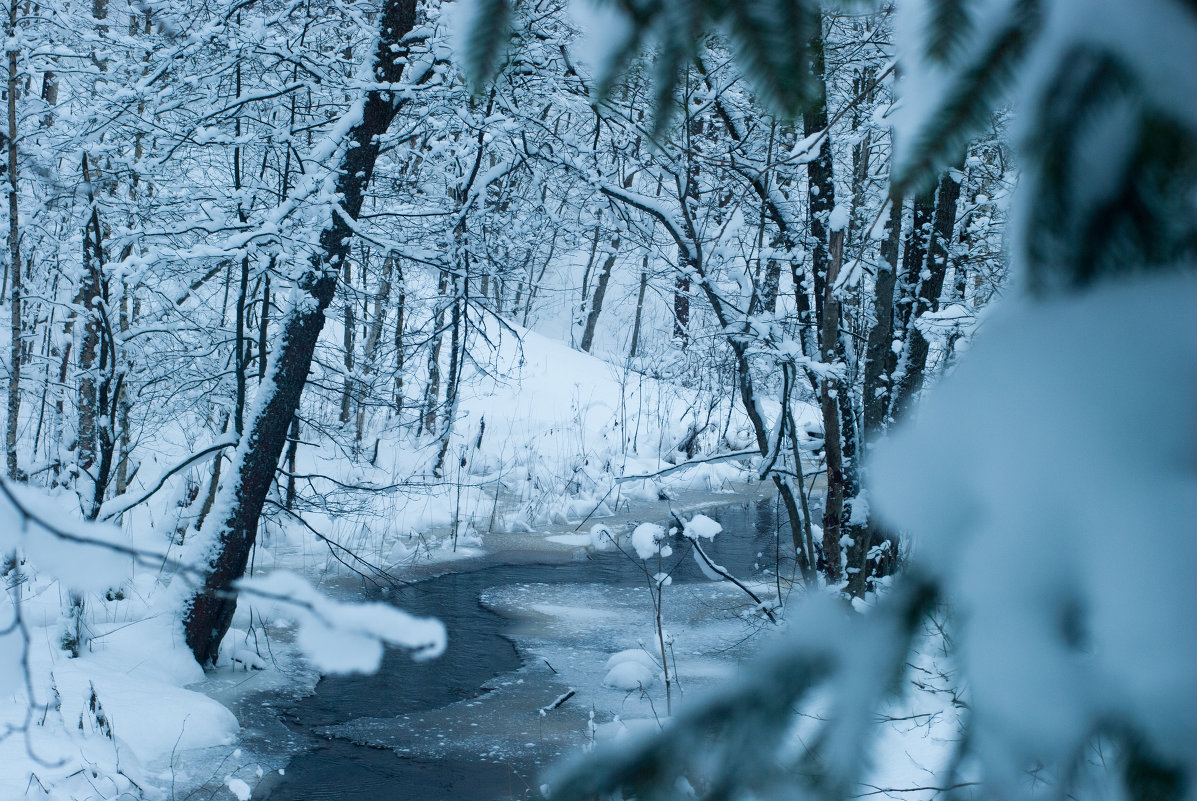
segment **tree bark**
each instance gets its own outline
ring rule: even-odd
[[[189,600],[183,622],[186,642],[201,665],[213,663],[236,608],[235,582],[243,576],[256,536],[261,512],[287,438],[287,431],[296,413],[328,307],[334,295],[339,271],[348,254],[353,231],[345,217],[356,221],[379,154],[381,140],[397,112],[399,101],[389,92],[377,89],[367,92],[360,120],[349,131],[349,143],[342,156],[336,187],[342,201],[320,236],[320,248],[298,282],[298,291],[304,294],[281,318],[274,356],[254,412],[233,462],[219,508],[221,513],[207,522],[214,527],[213,544],[202,585]],[[382,85],[400,81],[406,61],[402,39],[414,28],[417,0],[386,0],[381,13],[379,41],[374,54],[373,76]]]
[[[11,341],[6,438],[7,475],[14,480],[21,478],[18,460],[17,443],[20,409],[21,351],[23,314],[22,309],[22,280],[18,192],[18,122],[16,105],[18,92],[18,50],[12,49],[7,51],[8,61],[7,92],[7,164],[9,188],[9,254],[11,278]],[[10,42],[15,42],[18,7],[17,0],[10,0],[7,34]]]
[[[580,347],[585,352],[589,353],[592,347],[598,318],[602,310],[608,284],[620,245],[620,240],[616,237],[612,242],[611,251],[605,260],[597,281],[590,310],[587,316],[585,327]]]
[[[940,178],[935,190],[930,223],[925,234],[922,249],[924,256],[917,275],[917,290],[914,294],[911,313],[907,326],[902,358],[894,384],[891,413],[896,418],[907,412],[923,385],[930,344],[918,325],[918,319],[924,313],[938,309],[948,265],[948,244],[951,240],[955,222],[960,185],[950,172],[945,172]]]
[[[900,195],[890,194],[890,209],[881,246],[881,260],[874,285],[874,322],[869,332],[866,347],[863,386],[863,413],[864,435],[866,439],[874,437],[884,429],[888,414],[890,378],[886,371],[892,351],[894,335],[894,306],[903,199]]]
[[[803,115],[803,135],[808,138],[822,134],[815,156],[807,163],[809,232],[811,245],[811,260],[814,296],[814,331],[821,333],[824,328],[824,306],[826,299],[825,287],[831,257],[829,247],[829,217],[835,205],[835,193],[830,132],[826,132],[829,122],[825,84],[825,64],[821,14],[818,14],[809,47],[812,71],[818,91],[810,108]],[[805,293],[804,282],[795,281],[795,291]],[[826,347],[827,343],[820,340],[819,347]],[[802,297],[798,302],[801,317]]]
[[[350,422],[352,411],[352,401],[356,394],[355,389],[356,380],[354,374],[355,367],[356,327],[353,292],[351,263],[347,260],[343,263],[345,296],[343,339],[345,376],[343,382],[339,420],[342,424]],[[361,254],[364,272],[367,253],[363,247]],[[363,279],[362,288],[364,293],[365,284]]]
[[[827,473],[827,485],[823,518],[823,554],[825,562],[824,570],[830,584],[837,582],[841,575],[841,526],[843,519],[845,498],[850,497],[845,469],[849,465],[844,458],[839,397],[844,388],[839,380],[824,376],[820,382],[820,398],[824,429],[824,449]],[[837,345],[839,338],[839,303],[833,288],[838,273],[839,259],[828,258],[829,271],[824,280],[825,295],[822,303],[821,356],[824,364],[831,365],[838,361]],[[835,234],[834,253],[842,253],[842,230]],[[828,248],[829,256],[833,249]]]
[[[641,272],[639,289],[630,347],[628,356],[629,360],[633,359],[637,356],[638,352],[642,316],[648,276],[647,271],[648,259],[647,254],[644,259],[644,267]]]
[[[452,279],[453,299],[450,328],[451,332],[449,370],[446,386],[444,420],[440,435],[441,442],[433,472],[434,477],[442,478],[454,423],[456,417],[464,355],[466,331],[466,296],[468,292],[468,263],[464,259],[461,263],[466,274],[462,276],[454,275]]]
[[[379,289],[374,299],[372,322],[364,346],[362,376],[357,385],[357,403],[355,427],[355,442],[360,444],[363,438],[366,407],[365,396],[375,364],[377,351],[386,317],[386,310],[391,290],[391,283],[396,257],[392,252],[385,257]]]
[[[395,410],[396,416],[401,418],[404,404],[404,397],[405,339],[404,335],[406,304],[406,295],[402,260],[397,255],[395,259],[396,281],[396,317],[394,341],[396,365],[395,382]]]
[[[441,368],[440,364],[443,339],[444,307],[442,303],[448,291],[448,272],[441,270],[438,285],[438,297],[436,309],[432,318],[433,336],[433,343],[430,349],[427,366],[428,374],[424,393],[423,412],[421,427],[430,434],[435,433],[438,406],[440,394]]]
[[[98,475],[96,465],[97,425],[99,416],[96,374],[96,365],[100,343],[100,324],[98,302],[100,298],[103,264],[103,247],[98,209],[94,195],[89,189],[88,195],[91,207],[83,234],[82,272],[75,302],[82,307],[83,323],[79,352],[79,375],[77,405],[76,462],[79,472],[77,484],[82,510],[86,519],[94,519],[98,513],[104,490]],[[82,158],[82,173],[84,181],[90,186],[91,178],[86,153]]]

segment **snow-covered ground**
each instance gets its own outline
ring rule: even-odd
[[[587,542],[593,520],[664,519],[670,503],[712,502],[751,475],[741,461],[701,462],[648,479],[619,480],[626,476],[653,475],[686,458],[675,447],[698,424],[706,451],[748,441],[745,417],[694,392],[616,367],[537,334],[492,326],[486,337],[494,344],[489,363],[478,357],[464,383],[457,424],[450,443],[446,484],[436,489],[426,480],[437,443],[410,441],[380,430],[376,463],[301,447],[299,469],[320,491],[334,491],[337,484],[388,489],[354,492],[337,512],[305,508],[302,523],[282,519],[265,525],[252,567],[259,576],[286,569],[320,583],[345,574],[343,559],[366,571],[406,568],[415,575],[441,564],[505,551],[566,550]],[[30,531],[20,544],[28,561],[9,576],[19,609],[3,593],[0,624],[4,695],[0,700],[0,797],[112,797],[124,792],[156,797],[228,775],[230,795],[237,798],[256,776],[233,755],[239,724],[229,709],[241,692],[313,686],[316,675],[295,646],[295,610],[245,594],[224,646],[219,670],[205,675],[187,652],[178,619],[191,576],[177,567],[188,559],[187,544],[176,544],[189,521],[180,516],[176,478],[146,504],[124,515],[121,526],[87,529],[144,555],[109,555],[106,570],[95,569],[78,618],[83,648],[75,659],[62,648],[70,597],[56,578],[64,563],[51,553],[40,559],[38,543],[59,539],[5,506],[9,528]],[[151,489],[160,474],[202,442],[164,429],[156,462],[144,466],[129,493]],[[61,494],[38,507],[41,518],[55,525],[69,519],[74,497]]]

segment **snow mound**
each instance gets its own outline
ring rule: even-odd
[[[609,671],[618,665],[629,662],[635,662],[654,672],[658,671],[660,667],[653,657],[640,648],[621,650],[610,657],[607,661],[604,669]]]
[[[113,735],[143,763],[164,759],[174,749],[182,750],[231,744],[235,740],[240,727],[234,715],[221,704],[200,693],[176,687],[143,676],[131,676],[111,671],[86,659],[64,661],[53,669],[53,676],[61,702],[63,719],[69,722],[79,721],[81,730],[93,707],[101,707]]]
[[[656,680],[656,673],[637,661],[625,661],[617,664],[608,671],[602,682],[604,686],[624,691],[634,691],[642,688],[646,689],[652,686]]]

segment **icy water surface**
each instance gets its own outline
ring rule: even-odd
[[[665,619],[681,633],[674,645],[681,689],[674,687],[668,700],[661,685],[646,693],[624,693],[601,686],[606,655],[627,647],[654,649],[651,602],[641,564],[617,552],[560,555],[571,561],[552,563],[552,554],[523,555],[516,563],[491,564],[429,579],[391,593],[388,599],[407,611],[443,619],[450,634],[448,650],[440,659],[417,664],[401,653],[389,653],[376,675],[322,678],[314,695],[297,700],[257,699],[241,709],[246,744],[258,741],[294,754],[282,775],[271,774],[258,786],[253,798],[273,801],[349,799],[357,800],[488,801],[539,797],[538,776],[544,766],[574,752],[590,738],[612,735],[635,724],[655,726],[654,718],[666,716],[666,705],[734,673],[741,643],[752,631],[744,595],[728,583],[706,580],[680,540],[667,564],[674,582],[665,592]],[[774,499],[765,497],[750,504],[704,510],[725,527],[708,550],[713,559],[740,578],[762,580],[775,563],[776,523]],[[551,712],[537,713],[570,688],[577,695]]]

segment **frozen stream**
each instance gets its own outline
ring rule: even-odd
[[[750,636],[763,625],[744,594],[729,583],[708,580],[680,539],[665,564],[674,581],[664,592],[663,625],[674,638],[669,665],[677,680],[667,700],[661,674],[646,692],[629,692],[602,686],[609,655],[641,646],[658,657],[653,608],[642,564],[618,552],[588,553],[579,547],[568,551],[501,553],[390,593],[388,599],[414,614],[438,616],[450,630],[450,646],[440,659],[417,664],[401,653],[389,653],[378,673],[367,676],[325,677],[313,695],[296,699],[267,694],[245,696],[239,707],[244,747],[260,754],[274,753],[277,765],[290,756],[284,772],[268,774],[253,796],[272,801],[342,799],[418,799],[424,801],[535,798],[541,768],[597,739],[617,737],[631,728],[656,726],[656,719],[713,683],[731,676],[760,639]],[[725,527],[708,550],[712,558],[763,595],[775,598],[776,515],[772,496],[755,496],[751,503],[702,509]],[[539,711],[571,688],[576,695],[543,715]],[[792,563],[783,563],[782,576],[791,575]]]

